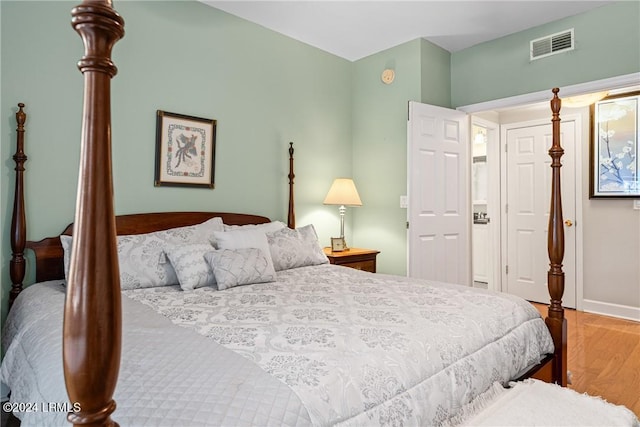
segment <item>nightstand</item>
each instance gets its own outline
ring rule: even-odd
[[[331,264],[339,265],[369,272],[376,273],[376,257],[379,252],[380,251],[360,248],[349,248],[348,250],[339,252],[332,252],[330,247],[325,247],[324,251]]]

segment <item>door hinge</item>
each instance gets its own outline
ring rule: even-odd
[[[508,204],[505,204],[505,213],[508,213]]]
[[[409,221],[407,221],[406,224],[406,229],[409,229]]]
[[[505,153],[509,152],[508,151],[508,147],[506,143],[505,145]]]
[[[509,267],[508,264],[505,268],[506,272],[507,275],[509,272]]]

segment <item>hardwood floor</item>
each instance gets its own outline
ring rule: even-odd
[[[571,388],[579,392],[601,397],[609,402],[628,407],[640,418],[640,323],[621,319],[573,310],[565,310],[568,326],[568,369],[571,373]],[[544,317],[547,312],[547,306],[533,303]]]

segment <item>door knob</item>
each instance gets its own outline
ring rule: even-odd
[[[571,220],[567,219],[566,221],[565,219],[565,225],[569,227],[570,227],[574,224],[573,223]]]

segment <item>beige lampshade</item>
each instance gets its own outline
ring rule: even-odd
[[[359,206],[362,206],[362,203],[354,183],[352,179],[344,178],[339,178],[334,180],[334,181],[323,203],[327,205]]]

